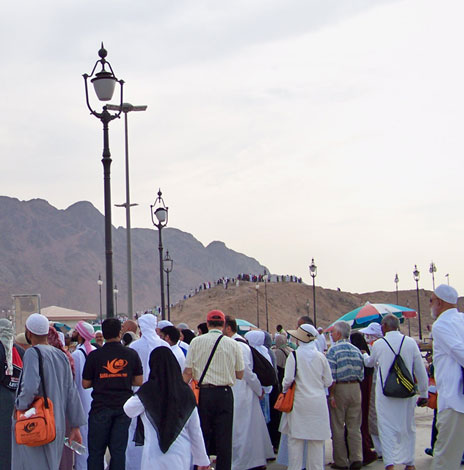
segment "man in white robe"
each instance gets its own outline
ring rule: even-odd
[[[146,314],[139,317],[138,322],[141,338],[131,343],[129,347],[137,351],[141,360],[143,368],[143,381],[147,382],[150,370],[149,363],[149,358],[152,351],[158,347],[170,347],[170,345],[159,337],[156,331],[157,325],[157,318],[152,314]],[[135,417],[131,422],[129,430],[129,438],[126,453],[126,470],[141,470],[142,454],[143,450],[141,446],[135,446],[133,439],[136,428],[137,420]],[[134,393],[139,387],[133,387]]]
[[[237,324],[232,317],[226,316],[224,334],[229,337],[238,341],[241,347],[245,366],[243,380],[238,380],[232,388],[234,397],[233,437],[232,444],[232,470],[245,470],[266,465],[267,459],[274,458],[273,448],[259,400],[264,396],[264,391],[256,375],[252,370],[253,364],[252,354],[250,348],[242,337],[237,334]]]
[[[424,364],[418,347],[414,339],[403,335],[399,331],[399,321],[396,316],[389,314],[382,319],[382,330],[385,336],[374,343],[370,356],[364,353],[364,362],[367,367],[372,367],[378,363],[378,368],[376,388],[376,406],[379,434],[383,455],[383,460],[386,470],[392,470],[395,464],[405,464],[405,470],[414,470],[415,454],[416,429],[414,416],[417,398],[396,398],[384,396],[383,385],[387,377],[395,356],[389,346],[398,354],[402,340],[403,342],[400,355],[412,376],[416,378],[421,400],[417,403],[422,406],[428,395],[428,379]]]
[[[78,345],[72,355],[75,367],[75,372],[74,381],[83,407],[84,413],[88,416],[91,407],[92,397],[92,389],[84,389],[82,385],[82,373],[88,354],[96,348],[90,344],[90,340],[96,336],[92,325],[83,321],[79,321],[76,325],[73,335],[73,339],[77,341]],[[80,429],[83,444],[87,450],[82,454],[75,454],[75,470],[87,470],[88,446],[88,424],[84,424]]]
[[[165,326],[160,332],[160,337],[167,342],[170,346],[172,351],[178,362],[182,373],[184,369],[186,357],[181,349],[178,344],[180,337],[180,332],[176,327],[172,326]]]

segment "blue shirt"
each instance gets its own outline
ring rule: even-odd
[[[347,339],[343,339],[336,342],[327,352],[327,359],[331,368],[333,378],[335,382],[339,382],[362,381],[364,378],[364,363],[363,358],[359,349],[353,345],[347,340]]]

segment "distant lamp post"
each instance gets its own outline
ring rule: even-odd
[[[432,261],[429,268],[429,272],[430,272],[432,276],[432,280],[433,290],[435,290],[435,283],[434,274],[437,270],[435,263]]]
[[[167,249],[166,254],[164,260],[164,272],[166,273],[167,283],[167,295],[168,317],[169,322],[170,320],[170,273],[172,272],[173,266],[173,261],[169,254],[169,252]]]
[[[397,272],[395,275],[394,281],[396,285],[396,304],[399,305],[399,301],[398,288],[399,278]]]
[[[118,306],[117,308],[118,295],[119,291],[116,284],[115,285],[113,291],[114,292],[115,302],[115,316],[117,316],[118,312]]]
[[[133,291],[132,268],[131,232],[130,207],[138,205],[130,203],[129,167],[129,156],[128,133],[128,113],[132,111],[146,111],[147,105],[135,106],[129,103],[123,103],[122,106],[111,105],[107,105],[107,109],[124,113],[125,121],[125,161],[126,183],[126,202],[123,204],[116,204],[117,207],[124,207],[126,210],[126,229],[127,251],[127,270],[128,292],[128,303],[127,312],[129,319],[133,319]]]
[[[444,276],[447,278],[447,283],[449,286],[449,273]]]
[[[258,283],[256,283],[255,287],[257,296],[256,294],[257,311],[257,326],[259,329],[259,287],[260,287]]]
[[[310,305],[309,298],[306,303],[307,316],[308,315],[309,317],[310,311]]]
[[[313,305],[314,313],[313,311],[314,319],[314,326],[318,325],[317,324],[316,319],[316,301],[315,282],[315,278],[317,275],[317,266],[315,265],[314,258],[312,258],[312,261],[310,267],[309,265],[310,274],[312,278],[313,286]]]
[[[101,274],[99,274],[99,279],[98,277],[97,283],[99,290],[99,303],[100,301],[99,307],[100,307],[99,311],[100,315],[99,314],[100,320],[100,325],[101,325],[103,321],[102,316],[102,288],[103,282],[101,278]]]
[[[168,219],[168,207],[166,207],[163,199],[161,190],[159,188],[158,196],[153,205],[150,206],[151,210],[151,216],[153,224],[158,229],[159,241],[159,251],[160,273],[160,282],[161,304],[161,312],[162,320],[166,320],[165,307],[164,282],[163,253],[162,236],[162,229],[167,225]]]
[[[103,43],[98,53],[100,59],[96,62],[90,75],[84,74],[86,102],[91,114],[100,119],[103,125],[103,155],[102,162],[104,170],[104,192],[105,222],[106,284],[106,318],[114,317],[113,291],[113,266],[111,206],[111,190],[110,179],[111,155],[109,147],[109,123],[120,116],[121,111],[111,115],[105,105],[101,113],[95,111],[90,105],[88,89],[88,78],[92,82],[97,97],[101,102],[111,101],[115,87],[117,82],[120,86],[120,104],[122,107],[123,99],[123,80],[118,80],[115,76],[112,67],[106,60],[107,52],[104,48]],[[96,68],[101,64],[101,70],[95,73]],[[109,71],[104,67],[108,67]]]
[[[418,285],[420,277],[420,273],[418,269],[416,264],[413,272],[413,276],[416,283],[417,301],[418,309],[418,313],[419,333],[419,338],[421,342],[422,340],[421,319],[420,306],[419,289],[419,285]]]
[[[265,297],[265,305],[266,325],[266,331],[270,332],[269,331],[269,325],[268,308],[267,289],[268,275],[267,270],[264,270],[264,277]]]

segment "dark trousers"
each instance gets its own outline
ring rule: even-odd
[[[122,408],[113,409],[106,408],[89,413],[88,430],[88,446],[89,456],[87,461],[88,465],[88,470],[104,470],[104,457],[107,446],[111,455],[110,470],[125,470],[125,455],[128,439],[128,431],[131,420],[124,412]]]
[[[208,454],[217,456],[216,470],[230,470],[232,461],[233,407],[234,407],[233,394],[231,387],[217,387],[213,388],[200,388],[199,413],[202,431],[206,448]]]

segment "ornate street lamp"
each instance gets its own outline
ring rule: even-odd
[[[398,287],[399,279],[398,274],[396,272],[395,276],[394,281],[396,285],[396,304],[399,305]]]
[[[169,251],[167,250],[164,260],[164,272],[166,273],[167,281],[167,295],[168,315],[168,319],[170,322],[170,273],[172,272],[173,266],[173,261],[169,254]]]
[[[257,297],[256,295],[257,309],[257,326],[259,329],[259,285],[257,282],[255,286]]]
[[[129,319],[133,319],[133,291],[132,268],[131,232],[131,227],[130,208],[139,204],[130,204],[129,156],[128,133],[128,113],[134,111],[144,111],[147,109],[147,105],[134,106],[129,103],[123,103],[122,106],[111,105],[107,105],[107,109],[124,113],[125,121],[125,162],[126,184],[126,202],[122,204],[116,204],[116,207],[124,207],[126,210],[126,231],[127,253],[127,271],[128,293],[128,303],[127,312]]]
[[[113,288],[113,266],[111,204],[111,190],[110,179],[111,155],[109,147],[109,123],[120,116],[121,111],[114,114],[109,113],[107,106],[103,106],[102,112],[95,111],[90,105],[88,89],[88,79],[91,79],[96,94],[99,100],[105,102],[111,100],[117,82],[120,86],[120,104],[122,107],[123,99],[123,80],[118,80],[115,76],[112,67],[106,60],[107,51],[103,48],[103,42],[98,54],[100,58],[96,63],[90,75],[84,74],[86,102],[91,114],[100,119],[103,125],[103,155],[102,162],[104,170],[104,195],[105,217],[105,242],[106,264],[106,318],[114,317]],[[100,65],[102,70],[95,73],[96,68]],[[108,67],[109,71],[104,67]]]
[[[114,292],[115,300],[115,316],[117,316],[118,312],[117,303],[118,295],[119,291],[116,284],[115,285],[113,291]]]
[[[417,300],[418,310],[419,333],[419,337],[420,341],[422,341],[421,320],[420,304],[419,291],[418,283],[420,278],[420,273],[418,269],[416,264],[413,272],[413,276],[416,283]]]
[[[435,290],[435,285],[434,274],[437,270],[435,263],[432,261],[429,268],[429,272],[431,273],[432,277],[433,290]]]
[[[102,316],[102,288],[103,282],[101,278],[101,274],[99,274],[99,279],[98,277],[97,283],[99,290],[100,312],[100,325],[101,325],[103,321]]]
[[[266,331],[270,332],[269,331],[269,326],[268,307],[267,289],[268,275],[266,268],[264,271],[264,277],[265,297],[265,305],[266,325]]]
[[[165,320],[165,307],[164,284],[163,250],[162,239],[162,229],[167,225],[168,219],[168,207],[166,207],[163,199],[161,190],[159,188],[158,196],[153,205],[150,206],[151,210],[151,216],[153,224],[158,229],[159,241],[159,249],[160,271],[160,282],[161,304],[161,309],[162,319]]]
[[[313,286],[313,298],[314,318],[314,326],[316,326],[317,325],[316,320],[316,301],[315,282],[315,278],[317,275],[317,266],[315,265],[314,258],[312,258],[312,261],[310,267],[309,265],[310,274],[312,278]]]

